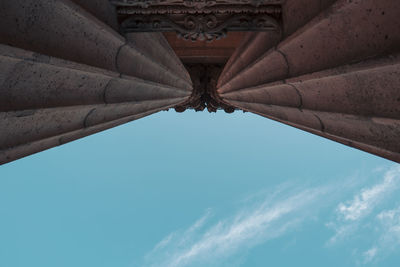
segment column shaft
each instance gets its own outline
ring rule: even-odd
[[[400,19],[400,1],[384,0],[379,1],[371,0],[355,1],[339,0],[337,2],[296,32],[282,42],[275,48],[268,51],[261,57],[224,84],[220,84],[219,92],[224,93],[236,90],[255,86],[275,81],[355,62],[371,57],[399,51],[400,47]]]
[[[148,57],[133,47],[117,32],[87,12],[83,8],[69,0],[6,0],[0,2],[0,43],[10,45],[43,54],[109,70],[147,80],[161,83],[191,91],[191,82],[182,78],[185,74],[180,74],[168,69],[153,59]],[[165,53],[161,49],[158,53]]]
[[[106,104],[128,102],[135,102],[175,98],[180,98],[184,99],[190,96],[190,91],[173,87],[128,76],[121,76],[117,73],[45,56],[39,56],[31,52],[7,46],[0,45],[0,67],[2,71],[0,75],[0,111],[7,111],[56,107],[97,104]]]
[[[327,138],[386,158],[400,163],[400,55],[394,55],[387,57],[366,61],[361,63],[323,71],[287,80],[231,92],[222,95],[224,101],[234,106]]]

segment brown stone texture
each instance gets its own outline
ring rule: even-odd
[[[218,92],[224,101],[234,106],[281,122],[324,137],[395,161],[400,162],[400,58],[398,53],[400,49],[400,2],[389,0],[376,1],[370,0],[357,1],[339,0],[332,5],[331,1],[310,1],[308,5],[301,5],[306,1],[286,1],[286,7],[289,11],[284,12],[284,18],[291,23],[284,25],[284,38],[275,48],[246,45],[248,50],[257,50],[262,56],[248,63],[246,67],[229,79],[220,78]],[[303,15],[288,17],[296,10]],[[256,52],[243,50],[243,56]],[[318,13],[317,17],[309,19]]]
[[[175,71],[171,70],[160,64],[152,58],[145,55],[130,45],[126,39],[79,6],[68,0],[19,0],[13,1],[0,1],[0,43],[6,44],[43,54],[89,65],[156,82],[159,81],[169,85],[191,90],[191,82],[180,77]]]
[[[219,92],[224,93],[230,91],[262,84],[338,66],[372,57],[400,50],[400,22],[398,18],[400,14],[400,2],[389,0],[376,1],[372,0],[354,1],[340,0],[324,11],[305,26],[284,40],[275,48],[269,50],[260,58],[253,62],[229,81],[224,84],[220,84]]]
[[[188,74],[162,35],[143,38],[139,36],[125,38],[116,31],[112,21],[112,9],[107,9],[108,3],[99,1],[40,0],[0,1],[0,163],[6,163],[31,154],[84,137],[91,134],[173,107],[188,100],[192,91],[192,83]],[[155,49],[148,49],[149,39]]]
[[[119,25],[117,19],[117,15],[115,7],[111,4],[109,0],[72,0],[72,2],[76,3],[95,16],[95,17],[103,22],[117,31],[119,30]]]
[[[248,33],[229,59],[220,77],[218,82],[218,86],[224,84],[238,74],[250,64],[255,61],[263,55],[265,51],[274,46],[280,41],[281,37],[281,32],[275,32],[272,31],[268,32],[260,32]]]
[[[164,34],[167,40],[177,55],[183,63],[190,64],[225,64],[232,55],[237,47],[243,42],[243,39],[250,33],[242,32],[228,32],[227,37],[219,40],[215,40],[211,42],[203,41],[199,41],[193,42],[189,40],[184,40],[177,37],[176,33],[172,32],[166,32]]]
[[[181,78],[191,83],[191,78],[187,71],[182,62],[168,42],[162,33],[127,33],[126,37],[130,45],[134,47],[143,54],[157,62],[158,64],[162,65],[166,68],[172,70],[181,76]],[[161,50],[164,53],[160,53]]]
[[[243,109],[358,149],[400,162],[400,0],[289,0],[282,2],[281,31],[257,32],[228,32],[227,38],[210,42],[192,42],[179,39],[175,33],[137,33],[121,34],[115,9],[108,0],[2,0],[0,6],[0,163],[1,164],[126,123],[172,107],[180,111],[197,105],[199,110],[206,109],[214,111],[223,106],[227,112]],[[196,94],[191,77],[186,68],[196,72],[201,93]],[[205,74],[200,76],[198,69],[202,69]]]
[[[322,11],[334,3],[337,0],[286,0],[283,5],[283,35],[288,36],[304,25],[311,20],[316,16]]]

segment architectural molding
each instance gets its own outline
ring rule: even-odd
[[[157,6],[174,5],[195,8],[199,10],[204,8],[211,7],[219,5],[250,5],[255,7],[259,7],[262,5],[267,5],[282,4],[283,0],[111,0],[110,2],[116,6],[131,7],[150,8],[148,7]]]
[[[249,31],[280,31],[281,6],[280,5],[281,1],[273,0],[162,0],[152,0],[134,1],[123,0],[119,1],[111,1],[116,7],[120,18],[122,31],[126,33],[133,32],[176,32],[178,36],[186,40],[197,41],[211,41],[225,37],[227,32],[232,31],[238,31],[242,32]]]
[[[124,21],[121,26],[125,32],[141,32],[145,31],[150,32],[169,32],[173,31],[177,32],[178,37],[188,40],[194,41],[199,40],[211,41],[225,37],[228,31],[279,31],[280,28],[278,23],[275,19],[268,15],[258,15],[254,16],[250,15],[237,15],[226,17],[212,14],[208,15],[199,14],[201,15],[185,15],[182,19],[178,21],[168,16],[143,16],[133,16]]]

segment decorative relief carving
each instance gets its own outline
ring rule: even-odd
[[[202,111],[206,109],[210,112],[215,112],[218,110],[223,110],[228,113],[232,113],[237,109],[229,105],[220,99],[216,91],[216,86],[218,78],[221,72],[223,67],[220,65],[192,64],[194,65],[185,65],[190,75],[193,82],[193,90],[192,95],[189,100],[184,103],[174,107],[176,112],[183,112],[188,109],[193,109],[196,111]]]
[[[236,4],[243,5],[251,5],[257,7],[264,5],[269,5],[280,4],[284,1],[280,0],[111,0],[110,2],[117,6],[132,6],[136,7],[147,8],[151,6],[162,5],[182,5],[186,7],[192,7],[200,9],[207,7],[211,7],[217,5],[232,5]]]
[[[176,31],[178,36],[186,40],[202,40],[211,41],[225,37],[228,31],[280,31],[280,26],[279,22],[281,15],[281,6],[282,0],[112,0],[111,2],[117,6],[117,10],[120,17],[121,24],[123,32],[165,32]]]
[[[278,6],[262,6],[257,8],[252,6],[246,6],[233,5],[229,6],[219,6],[211,7],[200,10],[194,8],[190,8],[181,6],[170,6],[160,7],[160,6],[149,8],[120,7],[118,9],[118,15],[153,15],[160,14],[164,15],[166,14],[170,15],[185,14],[267,14],[272,16],[276,18],[280,17],[281,12],[281,8]]]
[[[127,32],[141,32],[145,31],[152,32],[165,32],[176,31],[179,37],[192,41],[201,40],[211,41],[225,37],[228,31],[275,31],[279,30],[279,24],[271,17],[267,15],[260,15],[256,16],[246,15],[237,15],[229,17],[225,20],[221,20],[215,15],[188,15],[180,22],[175,22],[165,16],[137,16],[131,17],[124,21],[121,26]]]

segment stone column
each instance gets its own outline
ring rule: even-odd
[[[79,5],[100,20],[112,28],[117,31],[119,31],[119,25],[117,19],[117,15],[116,8],[111,4],[109,0],[70,0],[73,2]]]
[[[175,53],[162,33],[127,33],[126,38],[132,48],[133,47],[139,51],[145,56],[152,59],[167,69],[171,70],[178,75],[184,80],[191,83],[191,79],[188,72],[181,61]]]
[[[6,0],[0,2],[0,43],[47,55],[101,68],[147,80],[164,83],[171,86],[185,89],[191,92],[191,82],[187,75],[180,73],[184,70],[170,69],[160,64],[156,59],[149,57],[134,47],[122,36],[114,30],[93,16],[78,5],[68,0]],[[164,48],[158,52],[163,55],[168,48]]]
[[[374,0],[354,1],[339,0],[308,23],[280,43],[274,48],[263,51],[266,53],[228,81],[219,85],[218,92],[224,101],[232,105],[342,143],[395,161],[400,162],[400,79],[399,55],[400,47],[400,2],[392,0],[372,1]]]
[[[92,1],[86,2],[75,0],[7,0],[0,3],[0,165],[31,154],[84,137],[91,134],[173,107],[188,100],[192,92],[192,83],[188,74],[172,51],[167,42],[155,38],[157,50],[149,51],[146,45],[147,39],[131,37],[129,41],[105,23],[110,16],[103,5],[97,5]]]
[[[285,0],[282,6],[283,24],[283,36],[286,37],[290,35],[303,26],[315,17],[321,12],[333,4],[337,0]]]
[[[0,163],[4,163],[38,151],[65,142],[60,140],[73,140],[87,135],[176,105],[187,100],[191,93],[190,91],[140,79],[93,67],[46,56],[7,46],[0,45],[0,106]]]
[[[263,56],[267,51],[277,45],[282,40],[303,26],[321,12],[331,5],[335,0],[288,0],[282,2],[282,27],[280,32],[254,32],[248,33],[243,41],[235,51],[225,66],[218,82],[218,87],[219,87],[226,83],[243,70]]]
[[[247,67],[263,55],[265,51],[274,46],[277,45],[281,38],[281,32],[269,31],[271,32],[256,32],[248,33],[245,38],[241,44],[235,51],[228,61],[224,68],[218,81],[218,87],[224,84],[230,80]]]

